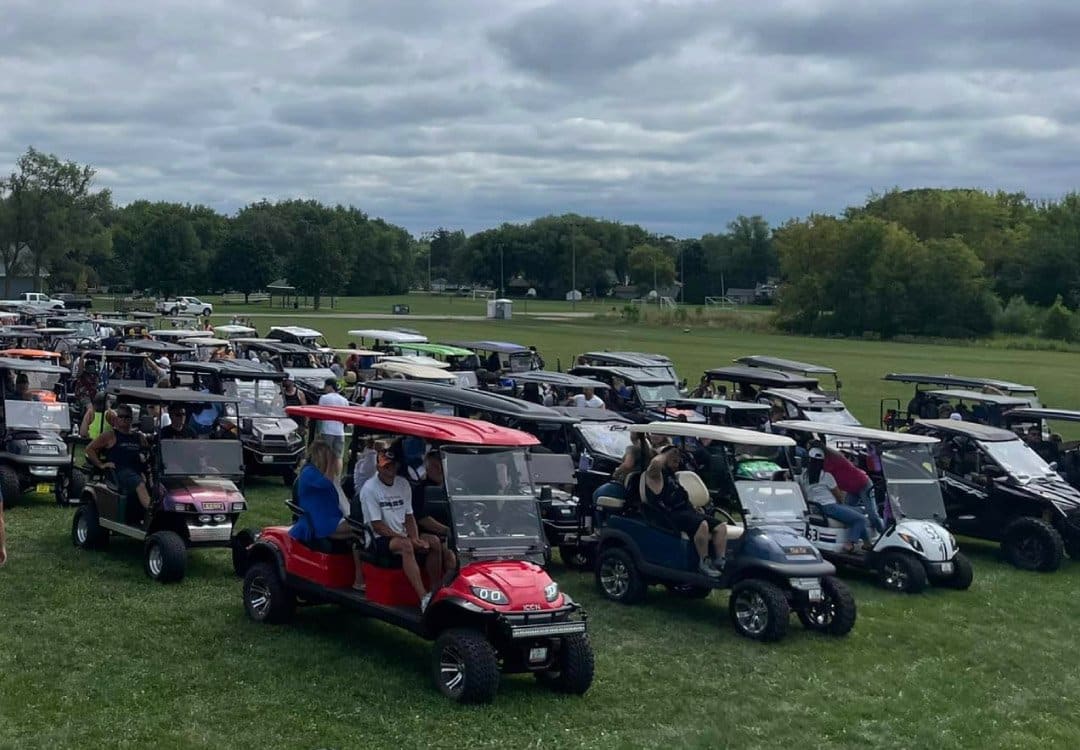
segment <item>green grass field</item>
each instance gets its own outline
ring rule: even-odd
[[[459,708],[440,698],[429,679],[429,644],[379,623],[368,622],[329,607],[305,610],[286,628],[248,623],[226,552],[206,550],[193,555],[187,579],[176,587],[153,584],[142,573],[139,545],[116,539],[107,551],[81,552],[70,544],[71,509],[57,509],[44,498],[29,498],[7,512],[10,563],[0,571],[0,747],[227,747],[231,748],[374,747],[708,747],[995,748],[1080,746],[1080,641],[1076,637],[1080,563],[1068,562],[1055,574],[1020,573],[998,559],[995,546],[961,540],[975,565],[975,583],[968,592],[932,591],[913,597],[887,594],[866,581],[849,577],[860,610],[855,630],[841,641],[810,634],[793,624],[786,642],[762,646],[735,636],[727,620],[726,595],[688,603],[654,588],[643,605],[628,608],[605,602],[595,591],[591,576],[552,566],[564,589],[586,604],[597,661],[595,686],[583,699],[550,695],[526,677],[506,678],[492,706]],[[406,325],[439,339],[496,338],[537,345],[552,366],[586,349],[640,349],[667,352],[691,383],[705,369],[746,353],[769,353],[829,364],[841,370],[848,406],[867,424],[876,424],[880,397],[911,395],[879,380],[887,370],[929,370],[992,375],[1036,383],[1047,404],[1075,407],[1080,384],[1073,354],[826,340],[727,332],[517,319],[504,323],[364,321],[290,316],[256,321],[260,329],[272,322],[312,324],[343,345],[347,328]],[[251,482],[246,526],[286,522],[283,487],[272,482]]]

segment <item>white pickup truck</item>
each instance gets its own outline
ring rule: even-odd
[[[156,303],[155,310],[161,314],[173,316],[184,313],[194,315],[209,316],[213,314],[213,305],[202,301],[195,297],[187,296],[182,296],[172,299],[160,300]]]
[[[13,299],[0,301],[0,305],[8,307],[15,306],[20,306],[35,307],[45,309],[65,309],[65,303],[61,300],[53,298],[46,294],[35,292],[26,292]]]

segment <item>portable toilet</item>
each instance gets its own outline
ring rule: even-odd
[[[512,318],[513,300],[503,298],[494,300],[494,318],[498,320],[507,320]]]

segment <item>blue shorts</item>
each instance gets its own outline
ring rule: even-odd
[[[116,481],[119,492],[123,495],[128,495],[136,491],[139,485],[144,483],[144,478],[140,473],[129,469],[117,469],[115,473]]]

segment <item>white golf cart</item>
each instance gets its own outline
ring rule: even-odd
[[[850,538],[846,525],[824,515],[819,504],[808,502],[810,511],[807,536],[826,558],[846,567],[873,572],[883,587],[894,591],[919,593],[931,582],[950,588],[967,589],[974,578],[970,561],[959,551],[955,537],[942,525],[946,520],[946,512],[931,446],[940,442],[928,436],[894,432],[852,425],[826,425],[815,421],[777,421],[772,427],[789,434],[817,435],[828,440],[831,447],[841,451],[867,472],[875,486],[875,495],[884,499],[887,527],[869,550],[846,551],[856,539]],[[879,461],[865,459],[877,456]]]

